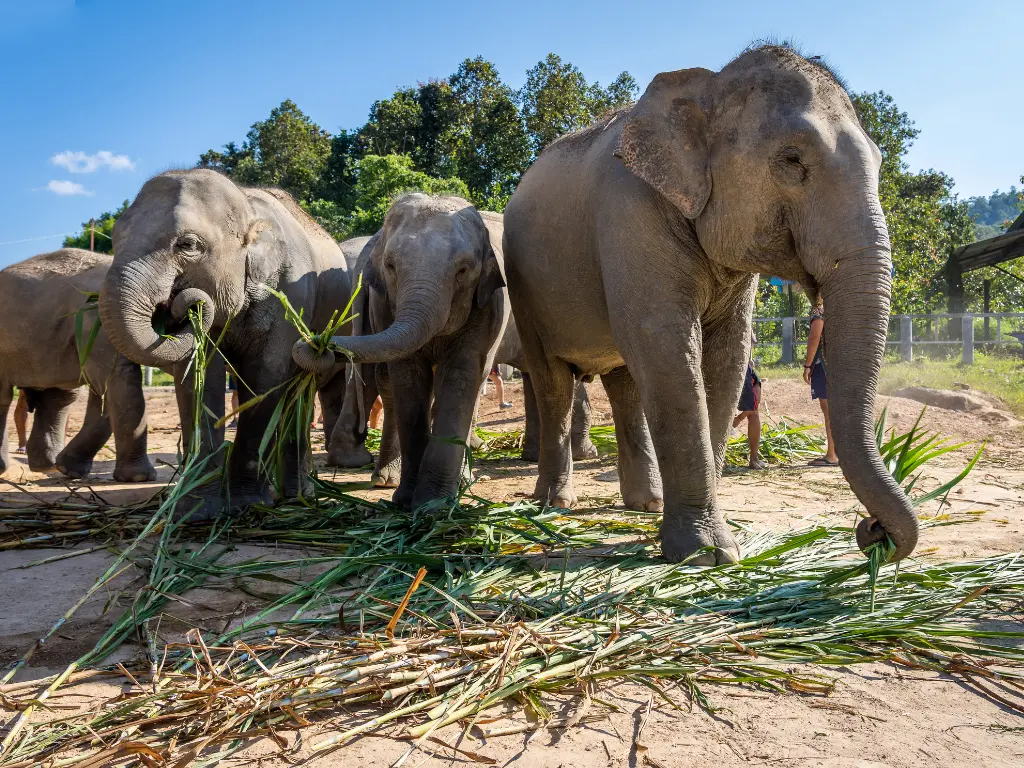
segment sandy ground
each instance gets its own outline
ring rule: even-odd
[[[641,740],[649,749],[637,751],[634,740],[651,693],[630,683],[607,687],[602,695],[621,710],[565,732],[545,731],[480,740],[450,728],[438,734],[442,740],[506,766],[673,766],[765,764],[811,766],[1005,766],[1024,762],[1024,720],[1011,710],[969,691],[951,678],[883,665],[823,670],[838,681],[832,696],[780,695],[729,687],[709,688],[709,698],[719,711],[713,716],[689,707],[682,691],[673,692],[679,711],[656,698]],[[917,556],[948,560],[1024,550],[1024,434],[1017,428],[955,412],[931,409],[923,426],[965,440],[990,442],[984,460],[951,498],[953,512],[979,512],[976,522],[927,530]],[[21,550],[0,551],[0,665],[16,660],[103,573],[113,556],[104,549],[51,564],[23,567],[64,550]],[[723,478],[719,501],[727,516],[759,528],[784,528],[822,517],[845,515],[857,503],[839,471],[797,466],[756,473],[732,470]],[[103,609],[132,576],[128,572],[107,592],[85,606],[17,680],[30,680],[54,673],[89,649],[117,612]],[[164,480],[171,475],[178,436],[172,390],[158,387],[149,391],[150,450]],[[167,611],[203,625],[219,626],[253,601],[227,585],[213,585],[186,595],[190,607],[172,606]],[[480,465],[479,495],[500,500],[522,496],[533,490],[535,467],[516,460]],[[801,382],[770,379],[764,384],[764,402],[773,417],[816,424],[820,415]],[[70,490],[60,476],[34,473],[17,460],[4,479],[21,485],[21,490],[0,480],[0,507],[26,503],[25,491],[47,499],[65,498]],[[407,744],[390,738],[368,737],[316,761],[319,766],[388,766],[403,754]],[[614,502],[618,490],[614,460],[599,458],[576,466],[576,489],[584,504]],[[95,475],[77,491],[87,496],[91,491],[116,504],[146,497],[158,486],[119,486],[110,480],[113,455],[108,447],[98,456]],[[480,425],[496,431],[523,427],[520,383],[512,382],[505,389],[515,408],[500,412],[492,393],[481,407]],[[308,744],[348,720],[341,711],[301,731],[284,734],[296,758],[308,757]],[[62,703],[83,707],[116,696],[123,690],[113,683],[86,682],[66,689]],[[433,742],[403,763],[408,766],[473,765],[474,760]],[[909,428],[921,410],[919,404],[896,398],[881,398],[878,409],[887,404],[890,422],[900,430]],[[966,460],[966,450],[925,471],[924,486],[950,478]],[[284,765],[273,743],[254,743],[242,764]],[[589,386],[596,423],[610,423],[610,408],[599,383]],[[243,546],[235,557],[282,556],[282,552]],[[138,658],[139,647],[126,643],[117,658]],[[81,401],[72,415],[72,429],[80,425],[85,405]],[[339,480],[365,479],[369,472],[336,473]],[[377,498],[390,492],[365,492]],[[934,503],[923,512],[935,514]]]

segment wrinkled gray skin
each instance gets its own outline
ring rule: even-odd
[[[90,475],[95,455],[113,433],[116,455],[113,478],[121,482],[154,481],[157,473],[147,457],[147,422],[140,367],[117,353],[101,329],[82,370],[75,333],[76,313],[86,305],[85,293],[98,292],[111,263],[110,256],[77,249],[64,249],[28,259],[0,270],[0,475],[9,467],[7,417],[12,398],[12,385],[24,389],[34,410],[33,426],[27,445],[28,466],[36,472],[56,468],[69,477],[79,479]],[[69,409],[82,385],[88,386],[88,401],[84,425],[67,446],[63,446]],[[94,307],[83,313],[83,338],[87,341],[98,318]]]
[[[896,544],[895,560],[910,554],[918,539],[918,523],[910,504],[882,464],[873,437],[873,404],[889,314],[891,257],[888,234],[877,192],[880,153],[861,127],[846,92],[825,68],[784,48],[766,47],[746,52],[719,72],[691,69],[658,74],[637,104],[550,146],[527,172],[505,211],[505,254],[508,284],[539,402],[542,439],[537,495],[561,507],[575,503],[568,438],[574,376],[601,374],[611,402],[618,437],[620,482],[624,497],[654,509],[663,505],[662,551],[675,562],[711,546],[691,562],[706,564],[733,560],[739,552],[715,500],[728,429],[737,402],[748,352],[756,272],[799,281],[811,295],[824,297],[832,429],[845,476],[872,517],[857,528],[861,548],[888,534]]]
[[[384,458],[401,453],[401,477],[393,499],[400,506],[417,507],[430,500],[456,495],[466,452],[456,441],[468,441],[478,394],[508,316],[500,256],[493,248],[488,230],[476,209],[462,198],[408,194],[393,202],[380,232],[368,243],[369,259],[363,271],[365,291],[368,287],[370,333],[339,340],[353,355],[354,363],[379,363],[377,382],[384,405],[395,417],[385,419],[381,450]],[[303,342],[293,349],[294,360],[305,367],[318,362]]]
[[[362,363],[358,365],[358,376],[350,376],[342,414],[328,442],[328,466],[351,468],[364,467],[372,461],[372,455],[365,449],[367,415],[380,391],[377,383],[378,377],[387,377],[385,364]],[[504,332],[493,354],[494,363],[511,365],[523,372],[526,424],[522,459],[537,462],[539,455],[539,419],[531,382],[527,372],[525,354],[513,316],[509,316]],[[574,461],[597,457],[597,450],[590,437],[591,409],[585,386],[582,380],[577,387],[574,403],[571,446]],[[384,442],[373,473],[374,483],[379,487],[397,487],[400,478],[401,460],[396,440]],[[354,291],[357,275],[361,274],[369,262],[372,251],[371,237],[358,237],[340,243],[349,267]],[[356,317],[353,327],[353,335],[363,335],[372,331],[361,320],[368,315],[369,291],[364,289],[354,300],[352,312]],[[481,210],[480,214],[489,230],[492,247],[500,250],[503,228],[501,215]],[[472,448],[476,448],[480,442],[473,431],[470,436]],[[385,423],[390,415],[387,405],[384,411]]]
[[[299,333],[285,318],[281,302],[260,285],[282,291],[311,328],[324,328],[333,310],[342,308],[350,293],[345,259],[337,244],[281,190],[241,188],[219,173],[203,169],[165,172],[149,180],[115,226],[113,236],[115,257],[99,298],[103,327],[122,354],[140,363],[172,369],[186,446],[193,413],[191,373],[186,373],[195,338],[187,318],[189,307],[201,304],[204,324],[239,377],[239,400],[244,405],[256,393],[267,393],[297,373],[289,352]],[[230,456],[226,488],[214,482],[180,504],[179,514],[195,509],[193,519],[209,519],[227,510],[270,499],[269,481],[259,470],[259,444],[280,397],[280,390],[239,415],[237,434]],[[205,411],[200,415],[201,455],[207,455],[223,444],[223,428],[214,425],[224,412],[225,366],[221,355],[212,355],[206,374]],[[340,412],[344,394],[343,376],[322,375],[318,387],[326,424],[332,425]],[[285,495],[297,493],[310,458],[286,449]],[[154,327],[162,327],[166,336],[159,336]]]

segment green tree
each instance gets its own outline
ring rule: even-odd
[[[284,189],[301,201],[309,201],[318,187],[321,175],[326,168],[331,151],[331,137],[299,109],[294,102],[287,100],[272,110],[268,119],[252,125],[241,148],[229,143],[223,152],[209,151],[200,156],[200,166],[218,168],[229,174],[233,180],[245,185],[274,186]]]
[[[602,89],[598,83],[589,84],[580,69],[550,52],[547,57],[528,71],[526,82],[518,94],[518,98],[534,152],[538,153],[561,135],[584,127],[610,108],[623,106],[634,99],[638,90],[634,79],[626,72],[621,73],[608,89]]]
[[[417,149],[422,122],[422,109],[419,102],[417,88],[404,88],[396,91],[390,99],[375,101],[371,107],[368,121],[358,132],[359,141],[365,149],[365,153],[381,156],[396,154],[411,154]]]
[[[111,212],[105,212],[95,219],[95,251],[102,253],[113,253],[112,234],[115,222],[125,211],[130,203],[126,199],[117,209]],[[62,245],[67,248],[79,248],[88,250],[90,246],[90,222],[82,222],[82,232],[78,235],[66,237]]]

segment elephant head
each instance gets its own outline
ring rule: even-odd
[[[832,428],[844,474],[871,516],[858,527],[858,541],[862,549],[888,532],[896,546],[895,560],[910,554],[918,539],[918,522],[910,503],[881,462],[873,432],[873,407],[888,325],[892,266],[888,231],[878,195],[879,151],[862,127],[843,84],[821,61],[805,58],[787,46],[767,45],[747,50],[718,73],[696,68],[657,75],[636,105],[616,119],[623,121],[616,154],[630,171],[658,191],[677,212],[683,227],[691,230],[709,259],[727,269],[768,274],[800,282],[813,300],[823,298]]]
[[[498,259],[492,247],[488,230],[477,210],[466,200],[456,197],[434,197],[418,193],[401,196],[391,206],[380,231],[368,245],[372,249],[363,273],[365,282],[388,303],[394,322],[386,329],[373,335],[346,337],[341,344],[352,353],[355,362],[386,362],[408,356],[425,345],[432,338],[454,333],[465,324],[473,306],[484,308],[505,284]],[[296,363],[303,364],[296,354]]]
[[[114,258],[101,292],[99,306],[103,327],[118,350],[127,357],[143,365],[168,366],[188,358],[194,348],[194,334],[188,319],[188,308],[201,303],[204,328],[222,327],[245,308],[248,300],[247,274],[252,248],[270,223],[258,217],[244,192],[222,174],[203,169],[167,172],[150,179],[115,225],[113,235]]]

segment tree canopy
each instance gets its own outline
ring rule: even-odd
[[[113,253],[112,233],[115,222],[128,207],[129,203],[126,199],[115,211],[105,212],[95,219],[95,244],[94,251],[102,253]],[[91,236],[90,227],[90,222],[83,222],[81,234],[65,237],[61,247],[89,249]]]

